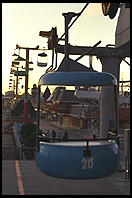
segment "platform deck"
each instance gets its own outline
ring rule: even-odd
[[[129,195],[130,193],[130,180],[126,179],[124,179],[124,175],[121,173],[117,172],[112,175],[108,177],[96,179],[82,180],[77,180],[61,179],[48,176],[41,172],[36,165],[35,161],[28,161],[24,160],[26,161],[18,161],[20,169],[21,177],[21,182],[23,186],[24,191],[24,195]],[[21,187],[20,182],[20,178],[17,173],[16,166],[16,161],[14,160],[3,160],[2,163],[2,194],[5,195],[17,195],[21,194]]]

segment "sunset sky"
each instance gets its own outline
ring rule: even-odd
[[[80,12],[86,3],[2,3],[2,93],[8,91],[10,75],[10,71],[11,65],[13,59],[12,55],[17,44],[24,47],[36,47],[38,44],[42,49],[43,47],[47,48],[47,39],[39,36],[39,31],[50,31],[52,27],[57,27],[57,31],[59,38],[64,32],[64,18],[61,13],[68,12]],[[101,3],[90,3],[87,7],[83,13],[69,30],[69,42],[71,45],[92,46],[96,43],[101,40],[103,42],[98,46],[104,47],[108,44],[115,44],[115,34],[116,26],[119,14],[119,9],[115,18],[112,20],[102,14]],[[29,76],[29,89],[32,88],[33,84],[37,84],[40,77],[51,64],[51,51],[46,52],[48,55],[48,65],[45,69],[37,66],[37,55],[41,51],[30,51],[30,60],[32,60],[34,64],[29,67],[33,67],[33,71],[30,71]],[[130,80],[130,67],[123,60],[121,64],[120,74],[121,78],[123,77],[124,80]],[[93,68],[98,71],[101,71],[102,67],[100,62],[95,56],[93,59]],[[89,66],[89,60],[88,56],[87,56],[78,61],[86,66]],[[65,55],[59,54],[58,59],[58,66],[61,61],[64,56]],[[26,57],[25,50],[20,50],[20,55],[24,58]],[[19,86],[24,85],[24,76],[22,81],[21,79]],[[76,57],[74,56],[71,58],[76,59]],[[60,44],[64,44],[64,42],[60,42]]]

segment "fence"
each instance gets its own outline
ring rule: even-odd
[[[125,129],[124,132],[124,149],[125,163],[125,178],[129,178],[130,176],[130,129]]]
[[[21,148],[20,146],[19,160],[35,160],[35,152],[36,148],[34,147],[28,147],[22,146]]]
[[[2,146],[2,160],[14,160],[18,159],[18,151],[13,147],[9,145],[8,144],[8,148],[7,146]]]

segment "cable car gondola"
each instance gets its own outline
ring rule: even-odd
[[[104,177],[109,175],[113,173],[117,170],[119,163],[119,151],[117,142],[118,138],[117,133],[117,117],[115,112],[115,129],[116,133],[114,133],[111,137],[91,139],[67,139],[69,140],[54,139],[54,142],[52,141],[53,139],[47,139],[39,134],[39,115],[40,95],[41,85],[50,85],[81,86],[101,86],[113,87],[114,92],[115,96],[114,98],[116,99],[116,93],[115,88],[117,88],[117,80],[112,74],[104,72],[50,72],[41,76],[38,83],[38,114],[36,134],[36,164],[39,169],[44,173],[50,176],[61,178],[70,179],[90,179]],[[112,101],[106,101],[107,103]],[[116,113],[116,108],[114,107],[115,111]]]
[[[38,61],[38,57],[37,58],[37,66],[42,67],[46,67],[47,65],[47,61],[46,63],[40,62]],[[44,51],[43,53],[39,53],[38,56],[42,57],[46,58],[44,57],[47,57],[47,55]]]

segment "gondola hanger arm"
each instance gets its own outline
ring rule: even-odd
[[[79,60],[84,56],[90,51],[91,51],[101,43],[101,41],[97,42],[91,49],[89,49],[79,57],[74,61],[77,61]]]

